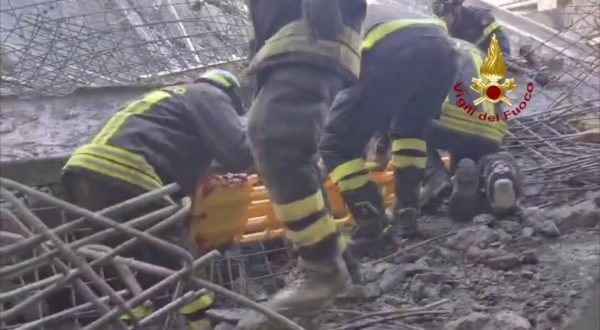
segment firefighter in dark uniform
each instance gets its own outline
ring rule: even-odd
[[[374,133],[388,129],[392,147],[392,164],[394,168],[396,201],[393,214],[393,223],[404,237],[412,237],[417,234],[418,192],[425,168],[427,151],[424,137],[425,129],[432,118],[437,115],[456,75],[456,53],[443,21],[432,17],[415,18],[416,14],[383,5],[374,4],[368,6],[362,55],[361,74],[358,84],[339,93],[330,112],[320,146],[321,155],[328,169],[331,180],[337,184],[356,222],[349,246],[354,255],[375,257],[375,253],[382,253],[389,244],[385,230],[388,224],[381,195],[376,184],[370,181],[365,164],[364,151]]]
[[[256,49],[248,73],[256,78],[256,94],[250,110],[248,132],[258,171],[269,193],[276,216],[287,227],[287,235],[298,252],[305,277],[283,288],[269,302],[269,308],[291,317],[308,315],[318,311],[347,285],[350,279],[343,257],[344,243],[328,210],[317,167],[317,145],[322,132],[324,118],[337,92],[357,79],[360,67],[360,34],[366,9],[365,0],[250,0],[250,10],[254,31],[253,43]],[[239,327],[246,326],[241,321]]]
[[[426,166],[424,183],[420,197],[420,207],[427,209],[437,208],[445,198],[449,198],[449,212],[451,217],[458,221],[469,221],[486,206],[493,214],[502,215],[515,211],[520,193],[521,174],[514,159],[509,153],[499,151],[507,132],[507,123],[503,120],[491,122],[487,120],[480,120],[479,116],[483,113],[493,117],[501,105],[485,102],[477,106],[472,106],[479,95],[468,87],[472,77],[482,78],[480,72],[484,54],[475,45],[455,38],[456,47],[460,54],[458,64],[459,72],[455,86],[464,94],[457,100],[458,91],[453,90],[443,104],[441,115],[432,124],[427,134],[428,150],[428,161]],[[450,173],[444,166],[437,149],[448,150],[451,155]],[[483,189],[487,202],[480,193]],[[465,103],[470,112],[465,109]],[[453,174],[452,181],[449,174]]]
[[[242,127],[239,118],[244,112],[238,93],[239,83],[231,73],[221,70],[209,70],[193,83],[162,88],[148,93],[117,111],[104,125],[91,141],[75,150],[64,167],[63,181],[67,196],[72,202],[93,211],[97,211],[173,182],[181,186],[181,194],[172,197],[178,198],[193,195],[196,185],[207,173],[212,162],[216,160],[230,171],[236,172],[248,169],[254,164],[246,134]],[[132,252],[137,258],[173,269],[181,267],[172,257],[147,245]],[[185,241],[187,234],[183,227],[170,232],[175,243]],[[140,283],[144,289],[154,284],[150,279],[140,277]],[[118,215],[118,220],[133,218],[141,214]],[[185,313],[194,313],[194,309],[184,308]],[[163,204],[173,203],[173,199],[169,198]],[[193,301],[190,306],[202,307]],[[165,205],[155,205],[159,208]]]
[[[444,19],[448,27],[450,35],[455,38],[461,39],[473,44],[486,53],[491,41],[492,35],[495,35],[498,41],[509,71],[530,76],[533,80],[542,86],[547,85],[551,80],[550,75],[544,71],[526,69],[517,64],[511,57],[511,51],[510,42],[508,38],[500,24],[489,10],[472,6],[463,6],[464,0],[434,0],[433,5],[433,10],[435,14]]]

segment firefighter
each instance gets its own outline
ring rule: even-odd
[[[437,115],[456,75],[456,54],[443,21],[432,17],[419,17],[396,8],[371,3],[368,7],[362,51],[361,75],[357,85],[342,91],[338,94],[328,118],[320,147],[321,154],[328,169],[331,180],[337,184],[356,222],[356,228],[350,240],[351,252],[358,256],[375,257],[385,252],[391,245],[385,229],[388,225],[381,195],[376,184],[370,181],[365,164],[364,151],[369,141],[376,132],[386,131],[391,139],[392,151],[392,164],[394,168],[396,201],[393,212],[393,223],[404,237],[414,237],[417,233],[418,201],[418,189],[424,173],[427,149],[424,135],[428,122]]]
[[[505,120],[495,121],[481,120],[482,115],[494,117],[500,104],[486,102],[474,107],[474,100],[480,96],[468,87],[472,77],[481,78],[480,69],[483,59],[483,54],[476,46],[463,40],[455,39],[456,46],[459,52],[459,72],[456,84],[443,105],[441,115],[434,120],[427,134],[428,148],[428,161],[426,166],[424,183],[420,197],[420,207],[428,209],[433,209],[439,206],[444,199],[449,198],[449,212],[451,217],[458,221],[470,221],[483,207],[498,215],[503,215],[515,211],[520,193],[520,173],[515,160],[510,154],[500,151],[500,147],[507,133],[507,124]],[[446,169],[436,149],[450,150],[451,158],[450,173]],[[482,198],[480,192],[482,187],[487,198]],[[452,181],[449,173],[453,174]]]
[[[317,144],[321,135],[324,118],[337,92],[357,79],[360,66],[360,33],[366,9],[365,0],[251,0],[250,10],[254,31],[254,55],[248,71],[256,80],[256,94],[250,110],[248,132],[258,171],[269,193],[276,216],[286,225],[288,237],[299,254],[299,264],[306,277],[290,284],[273,296],[269,303],[270,308],[291,317],[304,316],[317,312],[338,293],[344,289],[349,281],[349,273],[342,256],[344,243],[328,210],[317,166]],[[238,326],[242,328],[249,326],[242,320]]]
[[[244,112],[237,90],[240,86],[234,75],[224,70],[209,70],[193,83],[162,88],[148,93],[118,110],[104,125],[92,140],[74,151],[64,167],[62,179],[69,199],[75,203],[90,210],[97,211],[173,182],[178,183],[181,188],[181,197],[192,195],[198,183],[206,174],[212,161],[216,160],[229,170],[235,172],[245,170],[254,164],[245,131],[241,128],[240,117]],[[171,269],[177,269],[181,266],[170,255],[146,245],[131,252],[144,261],[158,264]],[[204,306],[207,298],[203,296],[182,310],[183,314],[191,314]],[[169,233],[169,240],[175,243],[186,240],[186,230],[178,228]],[[151,279],[140,277],[140,283],[145,290],[154,283]],[[120,221],[140,215],[128,214],[117,217]],[[165,205],[155,205],[143,212],[149,212]],[[173,203],[171,198],[156,204]]]
[[[516,63],[511,58],[511,53],[510,42],[503,29],[489,10],[472,6],[463,6],[464,0],[434,0],[433,5],[433,13],[444,19],[448,27],[451,37],[462,39],[475,45],[485,52],[487,52],[493,34],[498,39],[500,47],[509,70],[515,73],[528,75],[542,86],[547,85],[551,79],[547,72],[536,70],[529,70],[522,67]]]

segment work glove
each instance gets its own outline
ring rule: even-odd
[[[307,24],[314,39],[329,40],[335,40],[338,35],[343,31],[343,21],[339,4],[339,0],[303,0],[302,6],[304,19]]]

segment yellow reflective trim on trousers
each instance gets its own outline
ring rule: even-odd
[[[391,162],[393,167],[398,168],[404,168],[413,166],[419,168],[425,168],[427,157],[415,156],[411,156],[392,154],[392,158]]]
[[[337,185],[341,192],[358,189],[364,186],[368,183],[370,179],[368,174],[364,174],[359,176],[347,179],[343,179],[338,182]]]
[[[410,149],[411,150],[416,150],[426,152],[426,144],[425,140],[413,138],[403,138],[399,139],[394,139],[392,143],[392,153],[397,151]]]
[[[447,31],[446,23],[440,19],[434,18],[429,19],[403,19],[395,20],[384,23],[377,26],[366,35],[362,43],[362,49],[367,50],[373,47],[376,43],[380,41],[390,34],[398,30],[405,28],[409,26],[418,25],[435,25],[440,27]]]
[[[104,126],[91,143],[100,144],[105,144],[114,135],[130,116],[137,114],[141,114],[147,111],[158,102],[171,96],[168,92],[159,90],[151,92],[142,97],[142,98],[132,102],[123,109],[115,113]]]
[[[223,87],[228,88],[232,85],[231,84],[228,80],[214,72],[209,72],[205,74],[204,73],[203,77],[206,78],[213,80],[217,82],[223,86]]]
[[[318,191],[302,199],[286,204],[279,204],[273,203],[273,209],[278,219],[282,222],[290,222],[302,219],[324,209],[325,205],[322,191],[318,189]]]
[[[494,21],[488,25],[482,32],[482,35],[474,44],[479,46],[481,43],[497,29],[501,27],[501,25],[496,21]]]
[[[193,301],[183,306],[179,309],[179,313],[185,315],[191,314],[202,310],[206,309],[211,306],[214,301],[214,293],[210,291],[205,294],[197,298]]]
[[[489,127],[486,128],[482,127],[477,127],[478,124],[466,123],[462,121],[452,118],[446,117],[442,117],[438,122],[440,127],[456,132],[460,134],[483,137],[488,139],[496,143],[500,143],[504,138],[505,134],[498,133],[497,131]]]
[[[79,148],[74,152],[77,154],[89,154],[108,159],[114,162],[125,165],[144,173],[149,176],[150,176],[158,182],[162,182],[160,178],[152,166],[148,164],[144,157],[124,149],[108,145],[87,144]]]
[[[114,163],[88,155],[80,154],[82,155],[74,155],[69,159],[65,165],[65,167],[78,167],[87,169],[107,176],[127,182],[147,190],[152,190],[157,189],[163,186],[162,183],[153,180],[140,173],[123,166],[120,166]]]
[[[348,239],[346,235],[342,233],[340,233],[338,238],[337,243],[339,251],[343,253],[347,248],[348,246]]]
[[[133,312],[134,317],[139,320],[151,314],[152,313],[152,309],[147,307],[143,305],[136,307],[132,310]],[[119,318],[124,321],[128,321],[132,319],[131,318],[129,314],[124,314]]]
[[[315,222],[306,228],[298,231],[287,230],[287,236],[295,245],[300,247],[305,246],[310,246],[314,245],[318,243],[328,236],[335,233],[337,230],[336,224],[334,220],[330,215],[326,215]]]
[[[466,113],[463,108],[447,103],[442,106],[443,108],[440,117],[439,122],[444,123],[449,120],[453,120],[459,127],[463,127],[470,131],[470,135],[480,135],[480,131],[489,132],[493,132],[493,134],[503,137],[507,134],[508,128],[506,121],[500,121],[492,122],[480,120],[477,113],[471,116]]]
[[[252,72],[257,65],[265,60],[274,56],[290,53],[304,53],[313,54],[333,59],[339,63],[355,76],[358,77],[360,70],[360,47],[361,39],[360,34],[348,27],[344,27],[342,32],[336,41],[318,40],[313,40],[310,32],[304,21],[294,21],[281,28],[276,34],[267,40],[265,44],[257,53],[253,59],[248,70]]]
[[[365,160],[362,158],[358,158],[351,160],[339,165],[333,170],[329,174],[330,179],[335,183],[339,182],[343,178],[354,173],[361,171],[365,169]]]

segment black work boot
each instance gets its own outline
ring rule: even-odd
[[[358,189],[343,192],[343,196],[355,220],[355,226],[348,244],[348,248],[353,256],[359,258],[365,257],[374,258],[378,258],[387,255],[396,249],[395,245],[389,231],[391,229],[390,222],[385,213],[382,197],[376,184],[370,182]]]
[[[500,216],[508,215],[518,209],[518,199],[520,195],[522,183],[522,177],[515,159],[509,152],[499,152],[485,157],[482,161],[484,184],[485,192],[489,206],[493,214]]]
[[[456,221],[463,222],[471,221],[480,209],[480,196],[479,169],[477,165],[472,159],[464,158],[458,162],[456,171],[452,179],[453,183],[453,190],[449,200],[449,211],[450,217]]]
[[[428,156],[424,179],[420,192],[419,199],[419,207],[422,209],[427,209],[432,210],[436,209],[441,205],[443,201],[449,198],[452,192],[452,182],[449,174],[437,150],[428,148]]]
[[[395,190],[396,202],[394,207],[393,220],[394,225],[398,229],[400,236],[407,238],[415,238],[418,234],[418,228],[417,219],[419,215],[418,204],[418,189],[422,181],[424,174],[424,169],[415,167],[409,167],[405,168],[400,168],[395,170]]]

